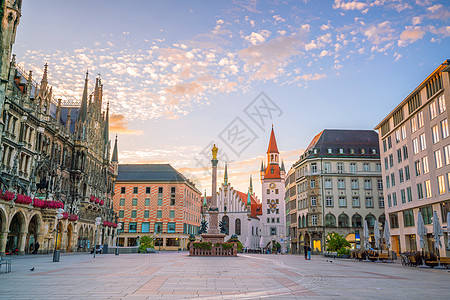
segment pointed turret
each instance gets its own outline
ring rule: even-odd
[[[251,205],[251,196],[250,187],[247,194],[247,206],[250,207]]]
[[[86,72],[85,82],[84,87],[82,99],[79,116],[79,120],[82,122],[84,122],[86,120],[87,116],[87,112],[88,96],[88,72]]]
[[[252,179],[252,175],[250,175],[250,185],[249,190],[252,196],[254,194],[253,190]]]
[[[224,179],[224,185],[227,186],[228,184],[228,176],[227,167],[227,163],[225,163]]]
[[[118,163],[118,156],[117,137],[117,133],[116,136],[113,150],[111,162],[116,163]]]
[[[206,208],[207,206],[207,202],[206,189],[204,193],[203,207]]]
[[[109,141],[109,103],[108,101],[107,106],[105,120],[105,125],[103,133],[103,137],[105,145],[107,145]]]
[[[281,171],[285,172],[285,167],[284,162],[282,159],[281,167]]]
[[[44,71],[43,76],[41,82],[41,88],[43,88],[43,84],[45,84],[45,87],[48,82],[48,65],[46,62],[44,66]]]
[[[272,153],[274,153],[279,154],[279,153],[278,149],[274,132],[273,126],[272,124],[272,129],[269,142],[268,151],[267,149],[267,154]]]

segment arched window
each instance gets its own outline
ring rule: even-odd
[[[338,221],[338,226],[341,227],[349,227],[349,220],[348,216],[344,213],[343,212],[340,216],[339,214]]]
[[[305,216],[302,216],[302,226],[303,228],[306,227],[306,223]]]
[[[229,233],[229,217],[225,215],[224,217],[223,215],[222,222],[222,223],[225,229],[225,234],[228,235]]]
[[[302,228],[302,218],[300,215],[298,218],[298,227],[301,228]]]
[[[235,221],[235,231],[236,235],[241,235],[241,221],[238,217]]]
[[[352,227],[361,228],[362,226],[362,217],[358,214],[354,214],[352,217]]]
[[[365,219],[367,222],[369,228],[373,228],[376,220],[377,219],[373,216],[375,215],[369,214],[365,217]]]
[[[384,213],[383,213],[379,216],[378,220],[382,225],[384,229],[386,218]]]
[[[335,227],[336,225],[336,220],[335,216],[331,213],[328,213],[325,217],[325,226],[330,227]]]

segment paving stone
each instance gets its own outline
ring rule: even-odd
[[[402,266],[398,263],[390,264],[379,264],[345,260],[335,260],[331,263],[321,256],[314,256],[312,261],[303,261],[301,256],[291,255],[277,255],[245,254],[236,258],[188,257],[186,252],[162,252],[150,256],[145,254],[99,255],[94,259],[88,254],[63,254],[59,263],[52,263],[52,255],[37,255],[12,257],[12,273],[0,273],[0,299],[83,299],[87,298],[100,299],[230,299],[358,299],[364,298],[383,299],[415,299],[419,298],[444,299],[448,293],[448,285],[450,274],[447,270],[427,270]],[[35,272],[28,271],[34,266]]]

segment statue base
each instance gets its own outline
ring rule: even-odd
[[[214,244],[215,243],[223,243],[226,235],[221,233],[205,233],[207,234],[202,234],[202,241],[205,242],[210,242]]]

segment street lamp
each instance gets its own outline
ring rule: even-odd
[[[96,251],[97,239],[98,227],[101,223],[102,220],[101,217],[97,217],[95,220],[95,225],[97,225],[96,230],[94,242],[94,256],[93,256],[95,259]]]
[[[57,250],[58,236],[58,231],[59,219],[60,221],[63,217],[64,209],[60,208],[57,210],[56,220],[57,218],[56,225],[56,233],[54,250],[53,257],[53,262],[59,262],[60,256],[60,252],[61,251]]]
[[[161,245],[162,241],[161,236],[162,231],[161,226],[159,223],[157,227],[156,230],[157,228],[157,233],[159,233],[159,251],[161,251]]]
[[[116,250],[115,255],[119,255],[119,239],[120,231],[122,228],[122,223],[118,223],[117,226],[117,235]]]

